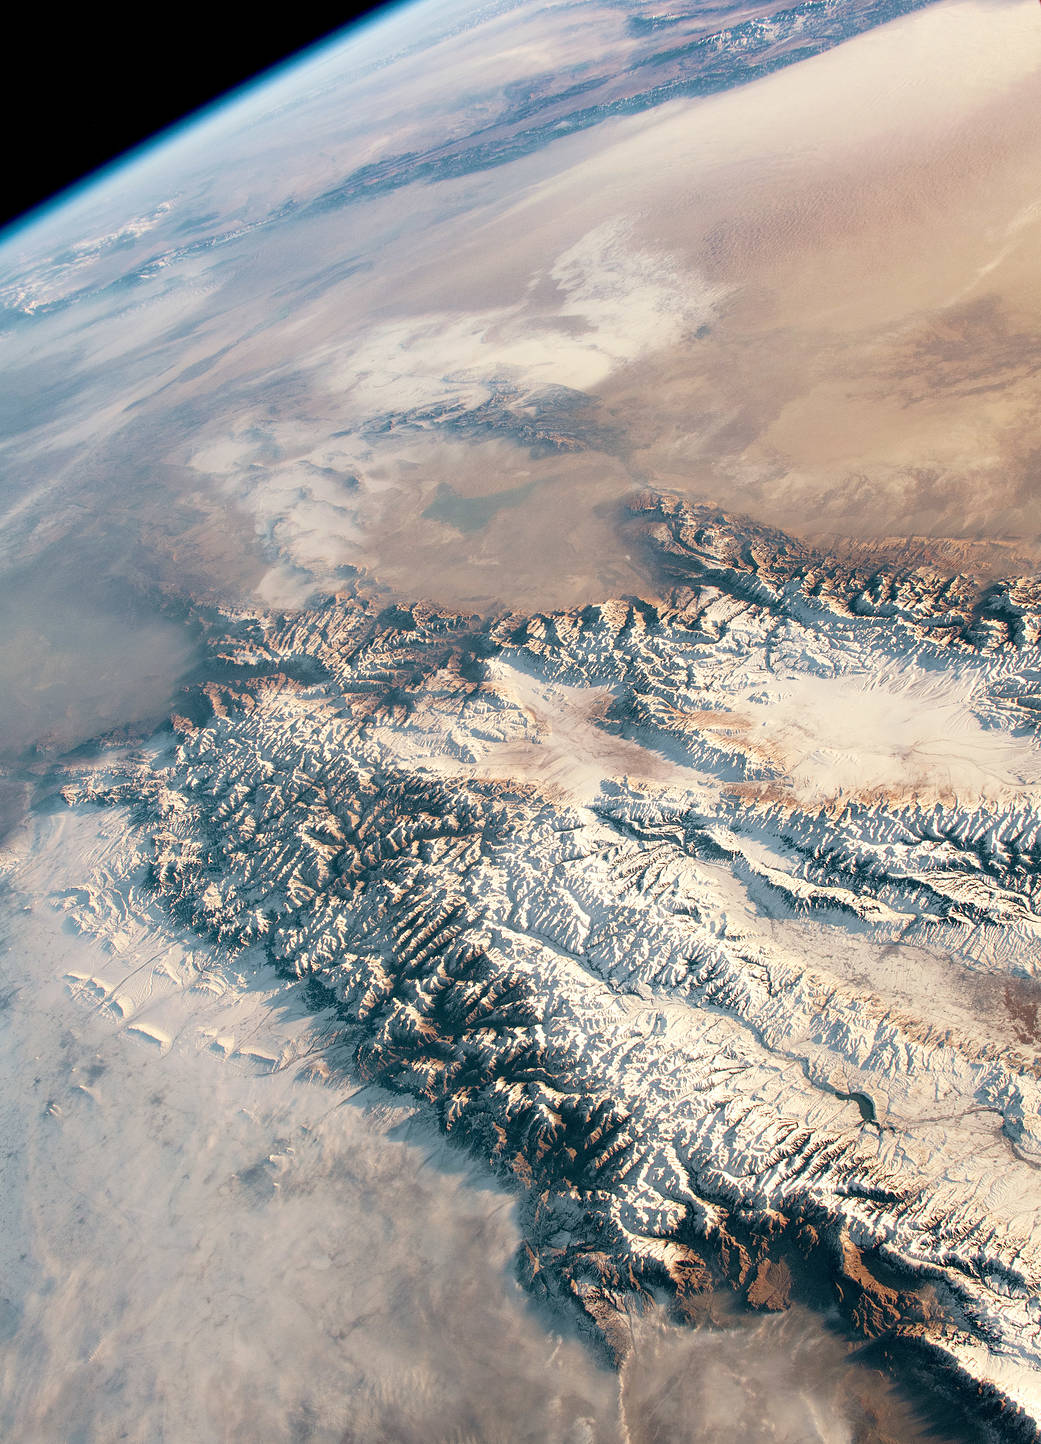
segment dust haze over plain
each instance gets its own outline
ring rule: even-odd
[[[835,33],[756,31],[751,9],[590,4],[410,6],[280,75],[0,243],[0,683],[8,694],[0,724],[0,835],[55,757],[112,729],[152,730],[200,661],[200,618],[221,607],[295,608],[364,574],[394,597],[483,610],[569,606],[661,589],[659,575],[619,516],[634,490],[655,487],[838,545],[892,536],[938,539],[984,573],[1037,567],[1040,378],[1036,261],[1041,245],[1041,37],[1033,4],[947,0],[902,14],[864,5],[826,16]],[[21,1437],[169,1437],[229,1430],[228,1437],[650,1440],[958,1437],[954,1424],[931,1425],[807,1314],[684,1330],[650,1316],[620,1377],[601,1366],[567,1324],[534,1308],[513,1279],[519,1236],[512,1197],[446,1149],[421,1114],[337,1071],[300,1081],[294,1064],[329,1041],[299,995],[249,960],[231,977],[176,936],[157,938],[131,917],[115,946],[63,931],[47,898],[70,896],[118,836],[45,814],[14,836],[4,963],[11,1079],[35,1073],[31,1102],[10,1089],[3,1131],[27,1166],[9,1157],[8,1289],[0,1315],[7,1429]],[[745,23],[747,52],[712,51],[703,36]]]
[[[1038,40],[1030,7],[958,2],[918,11],[746,85],[640,109],[535,145],[509,114],[568,116],[553,94],[596,36],[595,99],[623,85],[638,46],[618,7],[510,7],[468,27],[463,6],[445,14],[442,42],[382,59],[400,16],[279,80],[139,163],[130,179],[116,176],[7,243],[5,389],[19,398],[7,452],[5,541],[23,559],[76,555],[81,527],[97,533],[121,576],[141,572],[164,588],[296,601],[361,565],[385,583],[452,604],[560,604],[606,596],[646,583],[614,521],[617,503],[648,482],[804,532],[941,536],[1035,548],[1037,366],[1032,258],[1038,247]],[[458,507],[481,499],[483,526],[460,526]],[[34,259],[62,240],[69,247],[48,265]],[[216,171],[204,159],[212,145],[226,158]],[[351,106],[336,97],[350,74]]]

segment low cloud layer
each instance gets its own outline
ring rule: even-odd
[[[735,1318],[724,1300],[709,1301],[704,1324],[692,1331],[652,1314],[636,1324],[633,1352],[620,1377],[599,1364],[569,1319],[536,1309],[513,1277],[513,1257],[520,1241],[511,1197],[444,1143],[411,1104],[339,1072],[336,1018],[314,1012],[304,989],[245,959],[232,968],[207,949],[133,914],[108,946],[62,927],[64,906],[94,866],[120,868],[129,833],[121,812],[39,819],[3,859],[19,880],[3,901],[2,997],[5,1230],[0,1238],[0,1426],[7,1437],[29,1440],[288,1439],[325,1444],[445,1440],[545,1444],[844,1444],[887,1422],[907,1441],[919,1437],[914,1415],[877,1373],[846,1362],[843,1347],[805,1313],[766,1319]]]

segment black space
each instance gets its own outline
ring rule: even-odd
[[[0,226],[7,223],[194,110],[363,15],[385,7],[377,4],[234,6],[216,0],[209,6],[113,6],[47,7],[24,0],[4,23],[5,73],[2,108],[4,162],[0,187]]]

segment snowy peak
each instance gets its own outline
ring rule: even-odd
[[[853,1334],[876,1338],[968,1394],[1003,1437],[1032,1437],[1041,1413],[1037,1341],[1041,1320],[1041,988],[1036,963],[1041,924],[1041,755],[1036,736],[1036,583],[1006,585],[1017,619],[998,640],[978,631],[996,588],[920,569],[876,575],[771,532],[658,497],[634,508],[677,585],[667,602],[621,599],[572,611],[484,620],[423,605],[387,607],[363,590],[298,614],[229,616],[214,649],[225,677],[186,700],[177,747],[126,760],[106,779],[67,785],[69,803],[132,806],[138,823],[129,855],[64,903],[81,926],[105,936],[142,890],[176,922],[244,961],[256,950],[288,972],[312,977],[350,1025],[355,1069],[430,1102],[445,1129],[529,1191],[521,1275],[534,1290],[573,1303],[613,1357],[625,1355],[629,1315],[663,1288],[683,1317],[706,1288],[729,1284],[752,1309],[783,1309],[793,1297],[838,1311]],[[860,602],[873,586],[893,607]]]

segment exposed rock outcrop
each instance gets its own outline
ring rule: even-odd
[[[179,745],[67,789],[69,800],[133,806],[149,871],[96,879],[66,905],[83,926],[104,932],[137,895],[158,897],[176,920],[236,954],[255,949],[333,994],[351,1027],[358,1071],[430,1101],[445,1130],[523,1184],[529,1198],[521,1274],[532,1290],[576,1303],[615,1359],[625,1354],[628,1315],[651,1290],[669,1289],[682,1315],[705,1288],[729,1282],[754,1309],[783,1309],[795,1295],[833,1307],[860,1336],[900,1342],[1001,1411],[996,1430],[1030,1438],[1041,1415],[1041,1179],[1041,1056],[1027,1018],[1041,932],[1041,766],[1032,698],[1041,682],[1037,583],[987,587],[923,572],[865,574],[783,538],[656,498],[638,507],[678,586],[667,605],[626,599],[563,614],[481,620],[421,606],[380,610],[361,593],[294,616],[231,616],[215,653],[226,679],[183,710]]]

